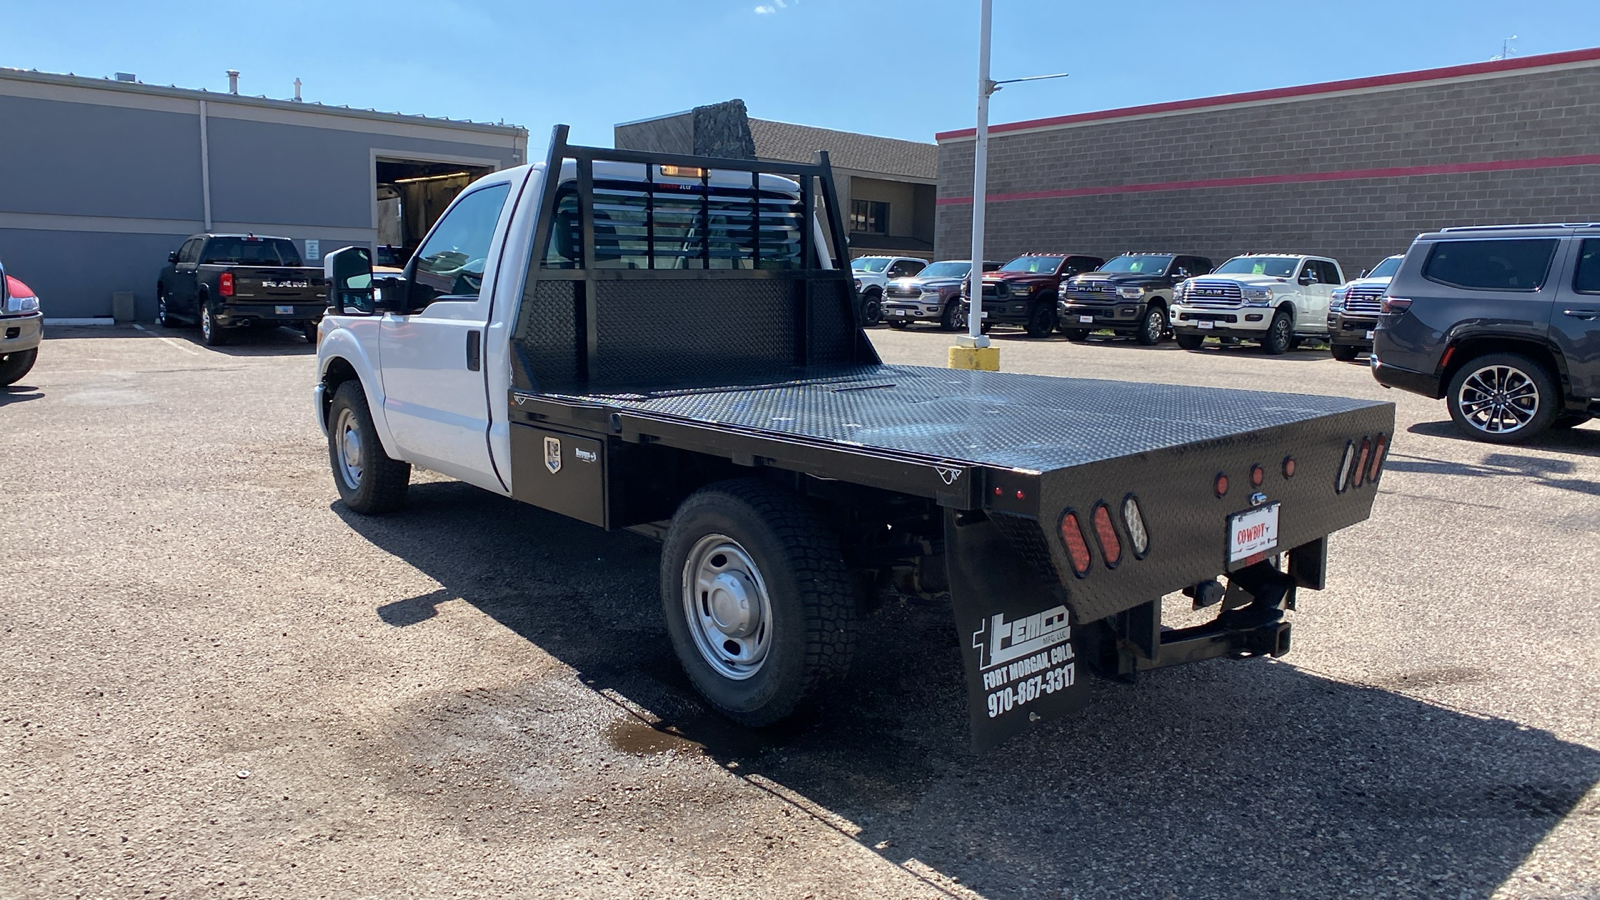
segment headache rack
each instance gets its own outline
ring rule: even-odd
[[[567,126],[556,126],[552,136],[525,287],[512,338],[514,393],[650,392],[698,386],[783,380],[824,369],[876,364],[880,360],[860,328],[861,312],[848,269],[831,264],[834,258],[847,256],[848,246],[826,151],[813,164],[716,158],[574,146],[567,143]],[[821,211],[826,231],[815,224]]]

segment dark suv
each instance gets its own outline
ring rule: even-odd
[[[1030,337],[1045,337],[1055,330],[1057,323],[1057,303],[1061,283],[1070,277],[1097,269],[1105,263],[1102,257],[1068,253],[1029,253],[1015,258],[998,269],[983,274],[982,289],[984,326],[1001,325],[1022,326]],[[970,277],[963,287],[963,300],[970,300]],[[957,328],[966,321],[958,316]]]
[[[1175,285],[1190,277],[1208,274],[1212,269],[1211,260],[1205,257],[1162,253],[1127,253],[1113,259],[1095,271],[1068,279],[1063,288],[1058,306],[1059,329],[1071,340],[1084,341],[1093,330],[1108,328],[1120,335],[1133,335],[1143,345],[1156,345],[1170,333],[1168,311]]]
[[[1479,440],[1504,444],[1531,439],[1547,429],[1578,426],[1595,414],[1600,390],[1600,224],[1457,227],[1419,236],[1406,254],[1384,297],[1370,362],[1374,376],[1382,384],[1446,400],[1452,419],[1464,433]]]

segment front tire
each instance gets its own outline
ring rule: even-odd
[[[167,296],[164,287],[158,285],[157,298],[157,302],[156,323],[163,328],[168,328],[173,327],[173,321],[170,315]]]
[[[1497,353],[1473,359],[1461,367],[1451,380],[1446,398],[1452,419],[1460,430],[1475,440],[1506,444],[1530,440],[1550,428],[1561,412],[1556,380],[1541,363],[1521,354]]]
[[[1153,346],[1159,344],[1165,336],[1168,326],[1167,314],[1165,308],[1153,304],[1148,307],[1136,336],[1138,343],[1145,346]]]
[[[1055,330],[1057,323],[1057,317],[1055,307],[1055,302],[1052,298],[1048,303],[1037,303],[1031,311],[1025,326],[1025,333],[1031,338],[1042,338],[1048,336]]]
[[[1266,333],[1261,340],[1261,349],[1268,355],[1282,355],[1290,349],[1293,341],[1293,322],[1287,312],[1280,310],[1274,315]]]
[[[208,298],[202,298],[199,304],[199,323],[203,342],[208,346],[217,347],[228,343],[229,336],[226,329],[220,326],[215,320],[211,304]]]
[[[902,320],[892,320],[887,323],[892,329],[901,330],[906,330],[909,326],[909,322]]]
[[[853,648],[855,608],[850,582],[835,533],[797,496],[757,480],[723,481],[700,490],[684,501],[673,518],[664,543],[660,573],[663,610],[673,648],[695,689],[718,711],[742,725],[757,727],[778,722],[817,694],[825,684],[846,672]]]
[[[1343,362],[1351,362],[1357,359],[1360,352],[1361,348],[1355,345],[1330,344],[1331,356],[1336,360]]]
[[[1182,349],[1188,351],[1199,351],[1203,346],[1205,339],[1205,335],[1194,333],[1177,333],[1175,336],[1176,343]]]
[[[37,347],[23,351],[18,351],[7,354],[0,355],[0,387],[8,386],[22,379],[31,369],[35,363],[37,355]]]
[[[363,388],[357,380],[348,380],[338,387],[329,411],[329,454],[335,482],[342,499],[351,510],[364,515],[375,515],[393,511],[403,507],[408,489],[411,465],[388,457],[377,435]]]
[[[878,325],[882,320],[882,304],[881,293],[877,291],[869,291],[863,298],[862,306],[863,314],[863,324],[869,326]]]
[[[965,316],[962,315],[959,327],[956,321],[959,305],[957,301],[952,300],[946,304],[941,314],[940,323],[942,330],[949,332],[966,326]]]

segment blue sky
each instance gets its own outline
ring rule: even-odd
[[[380,3],[298,0],[228,4],[2,0],[0,65],[101,77],[128,70],[145,82],[226,91],[225,69],[240,69],[242,93],[288,98],[299,76],[307,101],[525,125],[536,147],[557,120],[572,124],[576,142],[610,145],[612,124],[736,97],[746,100],[752,116],[927,141],[937,132],[974,124],[978,0],[589,0],[582,2],[479,0],[386,0]],[[994,78],[1070,71],[1068,79],[1007,87],[992,101],[992,123],[1486,60],[1513,34],[1518,56],[1600,46],[1600,19],[1591,0],[1550,0],[1538,4],[1488,0],[1291,3],[1271,0],[1189,3],[1130,0],[1106,3],[994,0]]]

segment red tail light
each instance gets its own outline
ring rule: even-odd
[[[1229,487],[1229,479],[1225,473],[1219,473],[1216,477],[1214,483],[1214,489],[1216,496],[1220,498],[1225,496]]]
[[[1091,563],[1090,551],[1079,520],[1075,512],[1069,510],[1062,515],[1059,525],[1059,530],[1075,574],[1079,577],[1087,576]]]
[[[1253,487],[1260,487],[1264,481],[1264,470],[1261,465],[1257,464],[1252,467],[1250,474],[1250,481]]]
[[[1387,296],[1382,299],[1381,310],[1382,314],[1389,314],[1400,313],[1406,311],[1412,303],[1412,299]]]
[[[1295,459],[1290,455],[1283,460],[1282,468],[1283,474],[1285,478],[1292,478],[1295,474],[1297,467]]]
[[[1366,471],[1367,464],[1371,451],[1371,440],[1364,437],[1361,443],[1359,452],[1354,467],[1352,475],[1352,485],[1357,488],[1362,487]]]
[[[1122,550],[1119,537],[1112,522],[1109,510],[1105,503],[1101,502],[1095,506],[1092,512],[1092,523],[1104,560],[1108,568],[1115,568],[1120,561]]]
[[[1368,481],[1376,482],[1381,471],[1385,459],[1387,447],[1387,436],[1380,433],[1377,438],[1374,448],[1368,475]]]
[[[232,273],[228,272],[224,272],[220,274],[219,283],[219,293],[225,297],[230,297],[234,295],[234,277]]]

